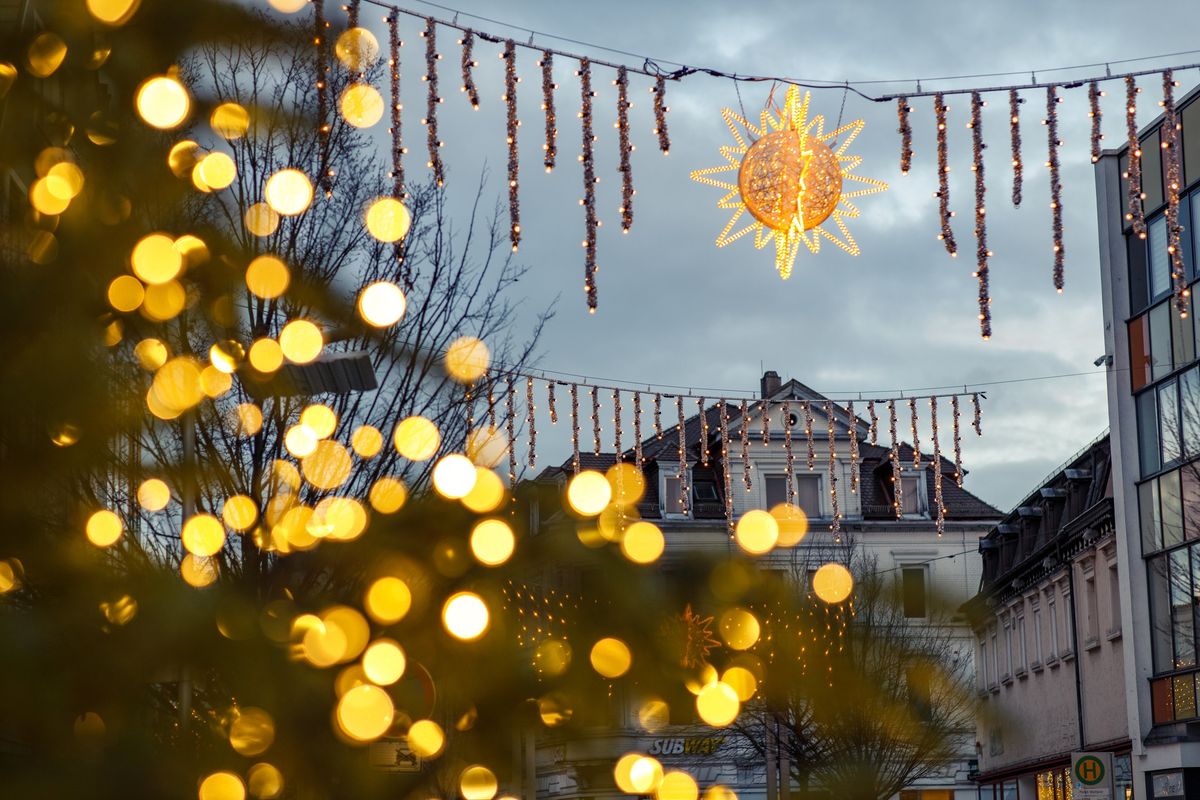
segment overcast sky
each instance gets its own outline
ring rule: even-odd
[[[803,251],[789,282],[778,279],[771,250],[755,250],[748,238],[719,251],[712,242],[729,217],[715,206],[719,191],[691,182],[690,170],[719,164],[718,147],[729,142],[720,108],[740,104],[732,82],[697,75],[668,87],[672,152],[665,159],[656,148],[648,78],[631,77],[635,219],[633,231],[622,237],[612,72],[594,69],[599,213],[599,313],[589,317],[584,300],[577,80],[572,62],[557,63],[560,167],[548,176],[541,167],[540,79],[533,52],[520,51],[522,259],[533,268],[520,286],[529,314],[558,300],[540,352],[543,368],[650,383],[753,390],[765,366],[829,394],[965,384],[1081,372],[1091,375],[988,387],[983,438],[963,436],[969,488],[1006,511],[1057,465],[1100,433],[1107,424],[1104,372],[1092,363],[1103,350],[1094,182],[1089,153],[1086,88],[1067,90],[1060,111],[1065,217],[1066,293],[1053,290],[1043,91],[1030,92],[1022,109],[1026,175],[1024,204],[1012,209],[1006,95],[992,95],[984,116],[994,328],[992,341],[980,341],[976,317],[971,150],[966,96],[950,99],[951,201],[961,256],[950,260],[939,242],[932,101],[915,101],[913,172],[899,175],[896,106],[846,98],[844,119],[865,118],[867,127],[849,151],[864,156],[858,173],[889,181],[889,192],[861,200],[862,218],[847,222],[864,251],[856,259],[828,245],[815,257]],[[1179,1],[1155,5],[1152,16],[1127,2],[848,2],[835,5],[765,0],[755,3],[536,0],[446,0],[461,11],[663,59],[735,71],[831,80],[898,79],[1020,70],[1068,80],[1104,72],[1042,73],[1043,69],[1188,50],[1200,25],[1200,4]],[[491,192],[501,195],[506,155],[500,48],[482,41],[475,46],[483,109],[473,113],[459,87],[457,36],[447,30],[439,36],[444,103],[440,119],[451,203],[467,203],[483,165],[492,169]],[[420,23],[404,19],[407,126],[410,176],[421,177],[425,171]],[[1120,83],[1110,83],[1104,103],[1106,147],[1118,146],[1124,133]],[[814,110],[836,121],[844,94],[830,89],[814,93]],[[742,84],[739,100],[749,114],[758,114],[770,85]],[[1157,111],[1158,78],[1144,78],[1142,125]],[[548,462],[570,455],[563,435],[539,437]],[[1013,83],[1013,77],[967,82],[925,80],[924,88]],[[622,57],[546,38],[535,42],[615,60]],[[364,5],[364,15],[381,34],[380,10]],[[1180,72],[1181,94],[1196,84],[1196,71]],[[459,21],[502,34],[505,29],[462,16]],[[1180,56],[1136,65],[1155,66],[1196,60]],[[880,92],[914,88],[912,82],[876,87]]]

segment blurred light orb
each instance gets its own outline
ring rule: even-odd
[[[490,353],[484,341],[472,336],[463,336],[453,341],[446,350],[444,360],[447,371],[452,378],[462,383],[473,383],[484,375],[490,363]]]
[[[723,785],[715,784],[706,789],[703,796],[703,800],[738,800],[738,795],[731,789]]]
[[[214,343],[209,350],[209,360],[211,365],[222,372],[228,374],[234,373],[241,362],[245,357],[245,350],[239,342],[231,339]]]
[[[744,552],[753,555],[760,555],[771,551],[777,544],[779,537],[779,526],[775,518],[765,511],[759,510],[752,510],[745,513],[738,521],[735,528],[735,540]]]
[[[728,646],[736,650],[745,650],[751,647],[758,641],[761,629],[759,621],[751,612],[743,608],[731,608],[720,615],[719,628],[722,637]]]
[[[569,483],[567,489],[567,500],[572,509],[577,513],[584,516],[595,516],[601,513],[608,505],[612,496],[611,488],[605,476],[595,470],[585,470],[574,476]]]
[[[412,461],[426,461],[435,455],[440,445],[440,433],[436,425],[426,417],[412,416],[403,420],[397,425],[393,437],[395,448],[402,457]]]
[[[252,498],[243,494],[237,494],[226,499],[222,511],[222,518],[226,526],[235,531],[242,532],[250,529],[258,519],[258,510]]]
[[[160,232],[143,237],[133,248],[130,259],[134,274],[148,284],[163,284],[177,277],[183,268],[183,258],[175,247],[174,239]]]
[[[271,7],[283,13],[296,13],[309,5],[309,0],[269,0]]]
[[[643,729],[650,733],[656,733],[669,725],[670,714],[668,703],[655,697],[643,703],[639,708],[638,713],[639,723]]]
[[[702,688],[696,699],[696,706],[698,714],[705,723],[714,727],[724,727],[732,723],[736,718],[740,710],[740,702],[737,694],[733,688],[723,682],[715,681]]]
[[[466,496],[474,486],[477,477],[475,465],[466,456],[459,454],[450,454],[441,458],[434,467],[432,474],[433,487],[446,499],[459,499]]]
[[[252,260],[246,270],[245,280],[248,290],[254,295],[263,299],[275,299],[282,295],[288,287],[290,282],[290,273],[286,264],[276,256],[270,255],[261,255]]]
[[[662,765],[658,760],[648,756],[638,756],[629,767],[629,782],[635,789],[634,794],[644,794],[652,792],[658,788],[662,781],[664,776]]]
[[[632,654],[627,644],[618,638],[606,637],[597,641],[590,651],[590,661],[594,670],[604,677],[612,679],[624,675],[630,668],[632,664]]]
[[[157,478],[150,478],[140,484],[137,491],[137,498],[139,503],[145,510],[153,512],[161,511],[169,504],[171,497],[170,489],[165,482]]]
[[[539,643],[535,651],[534,658],[535,667],[542,673],[553,677],[562,674],[569,666],[572,659],[572,649],[567,641],[558,639],[549,639]]]
[[[236,432],[242,436],[254,436],[261,430],[263,423],[263,416],[260,407],[256,404],[247,402],[239,404],[233,411],[236,423]]]
[[[354,27],[346,30],[339,35],[335,43],[334,51],[337,58],[347,69],[356,72],[363,72],[378,60],[380,53],[380,47],[378,41],[371,31],[362,27]]]
[[[618,506],[628,508],[637,504],[644,494],[646,485],[644,476],[639,468],[630,463],[621,462],[615,464],[606,471],[605,475],[612,489],[613,503]]]
[[[318,439],[325,439],[332,435],[335,430],[338,421],[336,413],[327,405],[320,403],[314,403],[305,407],[300,414],[300,424],[309,428]]]
[[[812,589],[819,599],[828,604],[837,604],[848,598],[852,591],[854,583],[853,576],[847,568],[839,564],[831,562],[820,567],[812,577]]]
[[[408,492],[404,483],[399,479],[392,477],[383,477],[374,482],[368,493],[368,499],[373,509],[382,514],[390,514],[395,513],[401,509],[407,500]]]
[[[67,200],[72,200],[82,191],[85,179],[82,170],[73,163],[65,161],[56,164],[50,168],[45,177],[47,181],[46,187],[49,192],[57,197]]]
[[[442,610],[442,618],[445,629],[455,638],[465,641],[472,641],[481,637],[486,631],[490,623],[490,616],[487,606],[481,597],[475,593],[463,591],[452,595],[445,603]]]
[[[751,671],[742,666],[734,666],[725,671],[721,677],[721,682],[731,687],[741,702],[749,701],[754,695],[757,690],[757,679]]]
[[[291,168],[278,171],[267,180],[264,191],[264,199],[271,209],[284,216],[298,216],[310,207],[313,197],[313,185],[307,176],[299,170]]]
[[[386,576],[375,580],[368,588],[364,600],[364,608],[374,621],[383,625],[393,624],[401,620],[408,612],[412,604],[412,594],[407,584],[400,577]]]
[[[284,443],[288,453],[297,458],[304,458],[315,451],[318,441],[313,431],[303,424],[297,424],[289,427],[285,432]]]
[[[474,526],[470,538],[470,546],[473,554],[478,561],[487,566],[497,566],[506,562],[513,554],[515,547],[515,536],[511,527],[504,520],[494,519],[485,519]]]
[[[145,295],[144,287],[138,279],[130,275],[121,275],[114,279],[108,286],[107,297],[109,304],[118,312],[126,313],[136,310],[143,302]]]
[[[396,284],[380,280],[365,287],[360,294],[357,303],[357,310],[363,320],[372,326],[382,328],[396,324],[404,316],[406,309],[406,299],[400,288]]]
[[[657,560],[665,550],[665,539],[663,533],[655,524],[644,521],[637,521],[630,525],[625,531],[620,545],[623,555],[632,562],[640,564],[650,564]]]
[[[355,453],[362,458],[367,459],[375,457],[381,450],[383,446],[383,437],[381,432],[375,427],[371,425],[361,425],[351,433],[351,446]]]
[[[240,104],[233,102],[224,102],[214,108],[210,115],[210,126],[216,134],[227,140],[234,140],[242,137],[248,132],[250,121],[249,112]]]
[[[251,365],[255,370],[267,374],[275,372],[283,365],[283,352],[278,342],[270,338],[261,338],[252,344],[248,354],[248,359]]]
[[[209,514],[196,514],[188,519],[183,525],[182,534],[182,541],[186,550],[193,555],[204,557],[213,556],[220,552],[225,542],[225,533],[221,522],[215,517]]]
[[[137,12],[141,0],[87,0],[86,5],[89,12],[95,19],[107,25],[116,26],[125,24]]]
[[[362,661],[363,670],[369,680],[377,685],[384,686],[394,684],[403,676],[406,666],[406,658],[403,650],[398,643],[390,639],[380,639],[371,643],[363,654]]]
[[[208,775],[200,784],[198,796],[200,800],[245,800],[246,794],[246,789],[240,777],[232,772],[220,771]]]
[[[656,790],[655,795],[657,800],[698,800],[699,790],[696,781],[688,774],[679,770],[672,770],[665,773],[662,780]]]
[[[407,743],[414,754],[421,758],[429,759],[437,757],[443,750],[445,743],[445,735],[442,729],[436,722],[423,718],[412,723],[406,735]]]
[[[115,543],[123,535],[123,523],[120,517],[112,511],[105,509],[94,512],[88,519],[86,523],[85,532],[88,539],[93,545],[103,548],[108,547]]]
[[[182,124],[190,112],[191,102],[189,94],[181,82],[173,76],[162,75],[153,77],[144,82],[137,90],[135,104],[140,117],[150,126],[163,130],[173,129]]]
[[[63,62],[67,54],[67,46],[63,39],[53,32],[46,31],[35,36],[28,47],[26,65],[30,73],[39,78],[46,78],[55,72]]]
[[[387,243],[394,243],[404,238],[409,231],[411,224],[411,215],[407,207],[399,200],[388,197],[381,197],[372,202],[365,213],[365,220],[368,231],[375,239]]]
[[[244,215],[244,225],[249,232],[258,237],[268,237],[278,229],[280,222],[280,216],[264,202],[257,202],[248,207]]]
[[[485,766],[479,765],[472,765],[463,770],[459,778],[459,789],[464,800],[493,800],[498,790],[498,783],[495,774]]]
[[[346,448],[338,442],[330,440],[321,440],[316,442],[312,451],[302,459],[301,470],[304,477],[311,485],[324,490],[333,490],[343,485],[349,477],[353,466],[352,459]]]
[[[238,714],[231,724],[228,737],[231,747],[239,754],[245,756],[259,755],[269,749],[275,738],[275,725],[272,716],[265,710],[255,707],[246,707],[239,710]]]
[[[778,546],[791,547],[802,541],[809,531],[809,523],[805,512],[798,506],[788,503],[781,503],[770,509],[770,513],[776,520],[779,527],[779,535]]]
[[[146,288],[146,295],[142,307],[142,313],[150,319],[161,322],[172,319],[182,311],[187,299],[186,291],[177,280],[172,280],[162,284],[151,285]]]
[[[50,178],[41,178],[34,182],[30,189],[29,196],[31,205],[42,215],[55,216],[63,213],[69,206],[71,200],[60,196],[52,190]]]
[[[327,496],[318,502],[308,526],[310,531],[315,535],[337,541],[348,541],[358,538],[367,527],[367,512],[361,503],[355,499],[347,497]]]
[[[195,141],[185,139],[173,145],[168,153],[168,166],[176,177],[182,178],[188,175],[199,161],[199,146]]]
[[[305,364],[314,361],[319,355],[323,347],[323,336],[320,329],[313,322],[303,319],[299,319],[289,322],[281,331],[279,337],[279,344],[285,357],[294,363]]]
[[[194,176],[198,176],[203,186],[210,191],[225,189],[233,183],[237,176],[236,166],[232,158],[225,153],[217,151],[207,154],[200,161],[194,171]]]
[[[506,492],[503,483],[497,474],[488,468],[476,466],[476,481],[470,492],[461,499],[462,504],[471,511],[481,514],[490,513],[499,507],[504,501]]]
[[[350,738],[363,742],[376,740],[385,734],[392,724],[394,713],[394,706],[388,694],[377,686],[366,684],[351,689],[339,699],[336,709],[336,719],[341,731]]]
[[[379,92],[370,84],[355,83],[347,87],[342,93],[340,100],[341,112],[347,123],[356,128],[367,128],[373,126],[382,119],[385,107],[383,99]]]
[[[254,764],[248,771],[247,776],[248,787],[251,794],[260,800],[273,800],[282,794],[284,787],[284,780],[281,771],[270,763],[262,762]]]

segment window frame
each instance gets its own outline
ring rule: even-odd
[[[681,481],[678,492],[682,498],[685,484],[690,484],[687,479],[681,480],[680,469],[677,465],[673,467],[665,467],[659,465],[659,486],[660,510],[664,519],[690,519],[692,515],[692,503],[688,503],[686,508],[677,508],[673,510],[668,510],[666,485],[668,480]],[[687,471],[690,477],[691,468],[687,467]],[[687,490],[690,496],[690,485]]]

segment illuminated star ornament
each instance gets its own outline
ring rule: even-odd
[[[851,200],[887,190],[887,183],[853,174],[862,157],[844,154],[866,123],[860,119],[825,134],[823,115],[809,116],[809,92],[801,98],[797,87],[789,87],[782,111],[764,107],[757,128],[727,107],[721,112],[737,144],[722,146],[719,151],[729,164],[691,172],[692,179],[727,191],[718,201],[718,208],[733,210],[733,215],[715,241],[721,248],[753,231],[755,247],[761,249],[774,239],[777,269],[784,280],[790,276],[801,242],[814,254],[819,252],[822,236],[854,256],[861,250],[843,220],[861,215]],[[863,187],[844,192],[845,182],[856,182]],[[736,183],[717,176],[737,172]],[[747,211],[753,219],[746,224],[742,217]],[[830,219],[836,232],[823,225]]]

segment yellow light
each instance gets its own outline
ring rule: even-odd
[[[383,197],[376,200],[368,207],[365,217],[365,223],[370,234],[378,240],[387,243],[397,242],[406,236],[411,226],[411,214],[405,205],[397,199],[387,197]]]
[[[100,510],[95,512],[88,518],[85,529],[88,540],[94,545],[101,548],[108,547],[115,543],[123,535],[123,523],[120,517],[112,511],[106,510]]]
[[[48,170],[46,177],[46,187],[48,191],[56,196],[69,201],[78,195],[82,190],[84,183],[84,176],[82,170],[73,163],[65,161],[56,164]]]
[[[264,191],[264,198],[269,207],[283,216],[297,216],[307,210],[313,200],[313,186],[307,176],[297,169],[290,168],[278,171],[267,180]]]
[[[572,650],[568,642],[556,639],[549,639],[539,643],[534,654],[535,667],[542,673],[551,676],[561,675],[569,666],[572,658]]]
[[[751,510],[744,514],[738,521],[735,528],[735,539],[739,546],[748,554],[759,555],[766,553],[773,549],[779,540],[779,526],[775,519],[767,512],[759,510]]]
[[[182,255],[175,249],[172,237],[155,233],[142,238],[134,247],[131,256],[131,263],[133,271],[137,277],[149,284],[163,284],[173,279],[182,271],[183,263]]]
[[[265,299],[273,299],[282,295],[286,290],[290,282],[290,273],[285,263],[277,257],[270,255],[262,255],[251,261],[247,268],[245,280],[248,290],[256,296]]]
[[[250,793],[261,800],[273,800],[282,794],[284,787],[284,780],[281,771],[270,763],[262,762],[250,767],[247,774],[247,782]]]
[[[736,650],[745,650],[751,647],[757,642],[760,635],[760,625],[756,617],[750,612],[742,608],[731,608],[723,613],[720,618],[719,625],[720,632],[722,637],[730,647]]]
[[[269,0],[270,5],[275,9],[283,13],[295,13],[309,5],[309,0]]]
[[[280,216],[264,202],[257,202],[248,207],[244,215],[244,225],[249,232],[258,237],[268,237],[277,230],[280,223]]]
[[[55,194],[51,189],[51,181],[47,178],[42,178],[33,183],[30,190],[30,202],[37,211],[42,214],[52,216],[63,213],[68,207],[71,199],[65,199]]]
[[[360,294],[357,303],[358,312],[365,322],[373,326],[382,328],[396,324],[403,317],[406,310],[406,299],[400,288],[393,283],[382,281],[369,284]]]
[[[312,452],[302,458],[301,470],[305,478],[311,485],[324,490],[333,490],[344,484],[350,475],[352,467],[352,459],[345,447],[338,442],[330,440],[316,442]]]
[[[143,302],[145,295],[144,288],[138,279],[130,275],[122,275],[114,279],[109,285],[107,292],[107,298],[111,306],[118,312],[130,312],[136,310]]]
[[[605,476],[593,470],[585,470],[574,476],[569,483],[567,489],[567,500],[572,509],[582,516],[596,516],[607,507],[611,498],[611,488]]]
[[[732,723],[736,718],[740,710],[740,702],[734,689],[723,682],[718,681],[707,684],[696,697],[696,706],[698,714],[705,723],[714,727],[724,727]]]
[[[318,357],[323,347],[323,337],[319,328],[313,322],[303,319],[299,319],[289,322],[281,331],[279,337],[279,344],[284,356],[288,359],[299,364],[309,363]]]
[[[853,577],[847,568],[839,564],[831,562],[820,567],[814,574],[812,580],[812,588],[817,597],[826,603],[831,604],[839,603],[848,598],[853,589]]]
[[[687,773],[677,770],[672,770],[665,773],[655,793],[657,800],[697,800],[699,796],[699,791],[696,781]]]
[[[312,519],[309,523],[309,530],[315,534],[337,541],[350,541],[359,537],[367,526],[367,513],[363,505],[353,498],[329,496],[322,499],[315,508]]]
[[[329,406],[322,404],[311,404],[302,411],[300,417],[300,423],[308,427],[318,439],[325,439],[332,435],[337,425],[337,415]]]
[[[757,690],[757,680],[752,672],[744,667],[734,666],[724,672],[721,678],[721,682],[731,687],[737,695],[739,700],[743,702],[749,701],[754,695]]]
[[[432,720],[422,719],[414,722],[410,727],[406,737],[409,747],[415,755],[421,758],[429,759],[437,757],[441,752],[445,743],[445,736],[440,726]]]
[[[171,359],[156,371],[150,392],[156,402],[166,409],[176,412],[182,412],[198,404],[204,396],[200,380],[200,367],[192,358],[182,356]]]
[[[226,374],[231,374],[235,372],[240,362],[246,356],[242,347],[235,339],[213,344],[209,350],[209,360],[212,367]]]
[[[362,664],[364,672],[369,679],[377,685],[384,686],[393,684],[401,678],[406,668],[406,657],[401,647],[395,641],[388,639],[380,639],[371,643],[367,648],[362,657]]]
[[[355,453],[362,458],[369,459],[375,457],[381,451],[383,444],[383,438],[381,432],[372,425],[362,425],[355,429],[351,436],[351,446]]]
[[[622,676],[629,670],[632,664],[632,654],[629,648],[622,640],[610,637],[606,637],[597,641],[590,652],[590,661],[594,670],[601,675],[610,679]]]
[[[483,467],[476,467],[476,481],[470,492],[460,499],[464,506],[473,512],[482,514],[492,512],[502,504],[505,498],[505,490],[501,479],[492,471]]]
[[[225,542],[225,532],[219,520],[209,514],[198,514],[191,517],[184,523],[182,531],[182,542],[186,550],[196,556],[205,557],[213,556],[220,552]]]
[[[139,87],[136,94],[136,107],[139,114],[148,125],[163,130],[176,128],[184,122],[190,111],[190,98],[186,89],[180,81],[174,77],[165,75],[150,78]]]
[[[620,790],[626,794],[639,795],[652,793],[658,787],[663,777],[662,767],[656,759],[636,753],[629,753],[619,758],[614,767],[614,780]]]
[[[168,156],[168,166],[176,177],[182,178],[188,175],[198,163],[199,157],[199,146],[194,140],[182,140],[171,147]]]
[[[214,132],[223,138],[230,140],[241,138],[247,133],[250,121],[249,112],[240,104],[232,102],[225,102],[215,107],[210,116],[210,125]]]
[[[166,507],[170,501],[171,497],[170,489],[165,482],[157,478],[150,478],[140,484],[137,491],[138,502],[145,510],[153,512],[160,511]]]
[[[169,356],[169,351],[163,341],[153,338],[148,338],[140,341],[134,348],[134,354],[142,368],[151,371],[155,371],[165,363]]]
[[[624,536],[621,540],[621,549],[626,558],[635,563],[642,564],[650,564],[657,560],[662,554],[665,548],[665,539],[660,529],[652,523],[644,521],[638,521],[629,526],[625,531]]]
[[[420,416],[412,416],[401,421],[396,427],[393,438],[396,450],[403,457],[412,461],[425,461],[433,457],[440,446],[440,434],[434,422]]]
[[[245,800],[246,794],[246,789],[240,777],[234,773],[222,771],[210,774],[201,782],[198,795],[200,800]]]
[[[737,794],[732,790],[727,787],[720,785],[711,785],[704,793],[703,800],[739,800]]]
[[[230,373],[218,369],[210,364],[202,369],[200,375],[200,383],[201,389],[205,396],[214,399],[221,397],[232,389],[232,377]]]
[[[476,337],[464,336],[453,341],[447,349],[444,359],[447,371],[452,378],[462,383],[473,383],[485,374],[490,362],[490,353],[485,343]]]
[[[432,479],[434,487],[440,494],[449,499],[459,499],[467,495],[473,487],[476,479],[476,467],[467,457],[460,454],[451,454],[441,458],[434,467],[432,474]]]
[[[246,756],[259,755],[269,749],[274,740],[275,734],[274,721],[270,714],[261,708],[247,707],[239,709],[237,716],[231,724],[228,738],[233,749],[241,755]]]
[[[231,185],[237,177],[236,165],[230,156],[222,152],[213,152],[204,156],[195,167],[193,175],[198,176],[204,186],[210,191],[221,190]]]
[[[355,72],[364,72],[379,58],[380,48],[377,38],[368,29],[361,27],[354,27],[346,30],[339,35],[335,43],[334,50],[336,56],[348,70]]]
[[[17,570],[14,566],[12,561],[6,560],[0,560],[0,595],[10,592],[18,588],[20,583]]]
[[[313,453],[317,447],[318,441],[312,430],[302,424],[289,426],[285,433],[284,442],[288,453],[297,458],[303,458]]]
[[[261,409],[255,403],[241,403],[233,410],[236,432],[242,436],[254,436],[261,430],[263,423],[263,417]]]
[[[379,122],[384,112],[384,102],[382,97],[374,87],[367,84],[351,84],[342,92],[340,103],[342,115],[349,124],[357,128],[368,128]]]
[[[187,298],[186,292],[181,284],[175,279],[166,283],[157,285],[151,285],[146,288],[146,294],[142,307],[142,313],[152,320],[161,321],[172,319],[182,311]]]
[[[340,729],[346,736],[358,741],[372,741],[384,735],[391,726],[394,715],[394,707],[391,699],[385,691],[373,685],[368,684],[355,687],[347,692],[339,699],[336,709],[336,719]]]
[[[87,0],[87,9],[94,18],[107,25],[116,26],[122,25],[129,21],[137,10],[140,4],[140,0]]]
[[[510,526],[500,519],[487,519],[480,522],[473,528],[470,538],[470,546],[473,554],[478,561],[487,566],[497,566],[506,562],[513,554],[515,547],[515,536]]]
[[[787,503],[781,503],[772,508],[769,513],[774,517],[778,525],[779,531],[778,545],[788,547],[796,545],[807,535],[809,528],[809,522],[803,510],[797,506]]]
[[[239,494],[232,496],[225,501],[222,511],[222,518],[225,524],[233,530],[241,532],[248,530],[254,525],[258,518],[258,510],[252,498],[246,495]]]
[[[412,603],[412,595],[408,585],[401,579],[392,575],[376,579],[369,587],[364,598],[364,608],[374,621],[382,625],[390,625],[399,621],[408,613]]]
[[[31,74],[39,78],[45,78],[54,73],[63,62],[67,54],[67,46],[61,37],[52,32],[45,31],[35,36],[29,45],[26,54],[26,66]]]
[[[406,487],[401,480],[390,477],[384,477],[379,479],[374,483],[369,491],[369,501],[374,509],[381,514],[391,514],[400,510],[406,501],[408,495]]]
[[[472,641],[481,637],[486,631],[490,622],[490,616],[487,606],[479,595],[465,591],[454,594],[445,602],[442,612],[443,625],[449,633],[456,638],[465,641]]]
[[[464,800],[493,800],[498,790],[498,783],[496,777],[492,771],[483,765],[472,765],[463,770],[459,778],[459,789]]]

